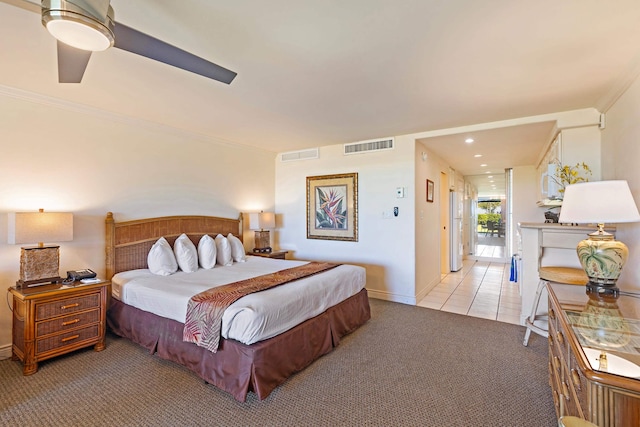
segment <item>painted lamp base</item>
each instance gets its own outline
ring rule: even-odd
[[[580,241],[577,247],[577,254],[582,266],[589,278],[589,285],[610,288],[614,288],[622,269],[628,258],[628,247],[623,243],[613,239],[598,239],[591,238]]]

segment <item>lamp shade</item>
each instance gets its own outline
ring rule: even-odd
[[[594,223],[623,223],[640,221],[640,215],[626,180],[612,180],[581,183],[569,185],[565,189],[559,220],[560,223],[579,223],[583,224]]]
[[[41,210],[38,212],[18,212],[9,214],[8,241],[9,244],[33,244],[37,243],[70,241],[73,240],[73,217],[72,213],[51,212],[45,212]]]
[[[274,229],[275,227],[275,214],[271,212],[262,212],[258,213],[249,213],[249,227],[251,230]]]

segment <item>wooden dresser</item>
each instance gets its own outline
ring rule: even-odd
[[[103,281],[95,284],[82,284],[75,282],[77,286],[65,286],[60,284],[44,285],[32,288],[17,289],[13,287],[8,289],[13,297],[12,359],[23,361],[23,375],[34,374],[38,368],[38,362],[82,348],[93,345],[96,352],[105,349],[105,335],[107,300],[110,289],[110,282]]]
[[[558,417],[568,415],[584,418],[601,427],[617,427],[640,426],[640,299],[622,295],[616,298],[587,294],[586,287],[554,284],[549,284],[549,371],[554,403]]]

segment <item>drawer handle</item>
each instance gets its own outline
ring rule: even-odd
[[[61,341],[64,342],[70,341],[79,338],[79,335],[76,335],[68,337],[62,339]]]
[[[72,304],[61,306],[61,309],[65,309],[78,307],[81,304],[77,303],[73,303],[75,304]]]
[[[564,338],[562,332],[558,332],[557,335],[557,341],[561,344],[565,343],[564,342]]]
[[[571,375],[573,383],[578,387],[580,387],[580,376],[577,370],[573,368],[571,370]]]
[[[64,322],[63,321],[62,326],[66,326],[77,323],[81,320],[79,319],[76,318],[76,319],[69,321]]]

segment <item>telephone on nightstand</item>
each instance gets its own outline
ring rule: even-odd
[[[85,279],[95,278],[97,274],[93,271],[89,269],[84,269],[80,270],[72,271],[67,271],[67,277],[66,281],[71,282],[80,280]]]

